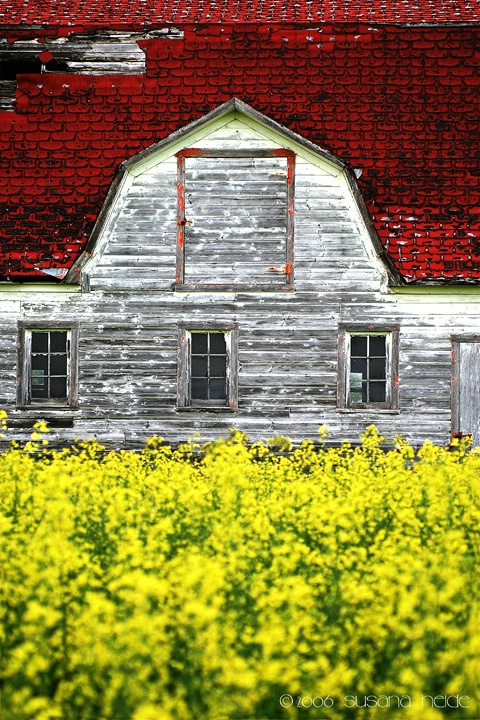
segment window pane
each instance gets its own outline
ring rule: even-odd
[[[207,347],[207,333],[192,333],[191,338],[191,350],[192,354],[205,354],[208,352]]]
[[[32,355],[32,370],[40,370],[43,372],[40,374],[48,375],[48,355]],[[33,376],[33,371],[32,374]]]
[[[208,399],[208,380],[199,378],[191,378],[191,399],[206,400]]]
[[[362,403],[367,403],[368,401],[368,397],[367,388],[368,384],[367,381],[364,380],[362,383]]]
[[[368,385],[367,381],[363,381],[361,384],[354,387],[351,386],[350,395],[350,404],[361,403],[367,403],[367,385]]]
[[[351,338],[351,355],[356,356],[367,357],[367,336],[360,336],[352,335]]]
[[[210,359],[210,376],[215,377],[226,377],[226,356],[212,356]]]
[[[40,369],[32,370],[31,383],[31,398],[44,398],[48,397],[48,389],[47,378],[45,372]]]
[[[192,356],[191,367],[191,371],[192,377],[207,377],[208,373],[208,365],[207,356]]]
[[[50,371],[51,375],[67,375],[67,354],[60,354],[58,355],[51,355],[50,360]]]
[[[370,402],[386,402],[385,382],[371,382],[369,390],[370,398]]]
[[[365,380],[367,377],[367,359],[357,358],[351,358],[351,373],[360,373]]]
[[[371,357],[384,357],[386,354],[385,350],[386,348],[386,336],[370,336],[370,351],[369,353]]]
[[[225,335],[222,333],[210,333],[210,353],[215,354],[226,354],[226,346]]]
[[[66,377],[50,377],[50,397],[58,399],[59,398],[66,398],[67,394],[67,384]]]
[[[362,392],[363,385],[362,382],[362,373],[356,373],[352,372],[350,376],[350,403],[359,403],[363,401],[362,398],[363,397]]]
[[[48,332],[32,332],[31,337],[31,342],[32,352],[39,352],[48,353]]]
[[[64,331],[51,331],[50,334],[50,352],[66,352],[67,333]]]
[[[385,358],[377,358],[369,360],[369,373],[370,379],[385,379],[386,375],[385,373],[386,369],[386,363]]]
[[[214,378],[210,380],[210,399],[215,400],[221,399],[226,400],[226,391],[225,380],[222,378]]]

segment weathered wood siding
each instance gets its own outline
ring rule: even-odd
[[[299,291],[341,286],[343,291],[377,289],[386,281],[378,263],[374,263],[366,248],[366,239],[360,228],[344,178],[332,169],[317,166],[298,155],[295,164],[294,246],[295,264],[295,288]],[[109,232],[108,246],[90,273],[91,289],[135,289],[141,283],[143,289],[173,289],[175,281],[177,224],[177,158],[173,154],[154,167],[136,176],[122,199],[118,215]],[[280,253],[280,244],[271,243],[264,256],[264,236],[252,232],[253,226],[260,226],[260,212],[252,212],[236,236],[233,221],[224,222],[224,215],[231,206],[231,199],[238,190],[234,170],[219,180],[227,194],[222,205],[217,205],[221,199],[218,189],[206,194],[204,213],[210,213],[208,228],[211,238],[215,232],[219,245],[202,256],[206,240],[205,234],[196,241],[196,233],[202,222],[194,215],[193,225],[187,225],[186,252],[186,273],[195,273],[190,279],[202,281],[207,273],[211,276],[212,255],[218,265],[218,275],[211,283],[239,283],[251,279],[252,273],[264,284],[271,282],[278,283],[278,273],[267,269],[285,264],[285,255]],[[207,150],[283,150],[281,145],[236,119],[195,144]],[[272,238],[281,235],[281,216],[284,208],[281,193],[283,183],[281,176],[271,199],[263,196],[269,207]],[[270,162],[265,165],[265,173],[284,171],[284,164]],[[231,251],[235,238],[247,246]],[[244,192],[250,195],[251,181],[247,174]],[[279,261],[265,263],[271,251]],[[198,214],[201,208],[197,197],[193,200]],[[273,201],[280,211],[275,213]]]
[[[326,290],[285,295],[246,293],[189,293],[184,296],[171,292],[98,291],[88,294],[20,293],[15,300],[0,300],[0,373],[2,378],[0,406],[6,409],[18,433],[41,415],[68,426],[56,431],[63,439],[95,436],[104,442],[139,446],[147,436],[158,434],[175,443],[199,432],[204,439],[223,435],[233,426],[243,429],[253,438],[264,438],[279,434],[290,435],[296,442],[304,437],[316,437],[318,427],[326,422],[332,434],[332,441],[356,440],[365,427],[374,422],[391,441],[398,432],[417,444],[428,437],[437,442],[447,443],[451,429],[452,336],[480,331],[480,293],[464,297],[462,302],[453,303],[454,290],[450,296],[389,294],[357,292],[354,296]],[[79,343],[79,409],[55,411],[35,409],[15,410],[17,317],[29,322],[43,318],[50,328],[57,322],[80,320]],[[337,338],[339,322],[364,323],[367,330],[371,322],[400,325],[399,410],[337,410]],[[238,320],[238,411],[177,409],[177,323]]]
[[[230,284],[241,283],[257,283],[263,285],[276,285],[285,280],[287,220],[287,159],[283,157],[193,157],[185,157],[185,234],[185,262],[184,279],[186,283],[200,285],[210,283]]]
[[[390,441],[399,432],[417,445],[427,438],[446,444],[451,432],[452,336],[480,333],[480,293],[475,287],[468,290],[403,289],[387,291],[386,276],[372,249],[365,226],[342,174],[297,154],[295,178],[295,263],[293,291],[226,290],[186,292],[175,289],[177,230],[177,163],[174,153],[134,177],[123,189],[89,268],[90,292],[60,292],[60,288],[4,288],[0,295],[0,406],[7,410],[18,437],[38,416],[49,419],[58,426],[53,438],[97,437],[101,442],[138,447],[148,436],[159,435],[175,443],[199,433],[204,440],[227,434],[229,427],[238,427],[254,439],[281,434],[298,441],[305,437],[317,438],[317,429],[326,422],[335,443],[347,439],[356,441],[367,425],[374,423]],[[79,407],[66,410],[16,409],[17,321],[54,323],[79,322]],[[238,324],[238,410],[177,408],[178,325]],[[366,329],[399,326],[399,410],[337,409],[338,350],[338,327],[345,324]],[[276,149],[282,144],[235,119],[201,139],[201,147]],[[244,276],[232,261],[234,234],[230,232],[226,243],[218,234],[219,279],[231,283]],[[251,232],[245,252],[253,277],[260,276],[256,233]],[[220,193],[206,202],[211,223],[219,225],[223,216]],[[199,273],[201,249],[190,246],[192,271]],[[249,217],[250,230],[262,217],[256,209]],[[227,193],[225,208],[234,206],[236,195]],[[210,165],[197,165],[195,171],[214,173]],[[214,264],[211,253],[202,272],[210,271]],[[200,217],[201,203],[199,197],[194,201]]]

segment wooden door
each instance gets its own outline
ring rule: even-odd
[[[452,433],[472,434],[474,446],[480,445],[480,342],[477,338],[471,341],[454,341],[453,348],[452,411]]]

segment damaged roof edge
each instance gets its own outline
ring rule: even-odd
[[[62,282],[67,283],[81,283],[81,272],[96,246],[99,237],[109,216],[110,211],[117,196],[117,192],[122,185],[128,173],[122,163],[119,167],[110,187],[103,205],[84,249],[70,269]]]
[[[359,188],[354,170],[349,166],[345,166],[345,175],[348,183],[356,202],[357,206],[370,237],[376,257],[381,261],[386,270],[388,276],[389,286],[396,286],[405,285],[407,281],[398,270],[382,243],[369,213],[362,194]]]

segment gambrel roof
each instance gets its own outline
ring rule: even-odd
[[[0,59],[28,39],[29,52],[40,58],[45,72],[18,74],[15,101],[0,113],[0,279],[64,279],[85,247],[120,164],[234,97],[341,159],[355,174],[371,219],[385,249],[406,282],[478,282],[480,278],[480,155],[479,140],[480,35],[479,2],[412,2],[292,3],[184,3],[94,2],[33,4],[11,0],[0,3],[4,36]],[[49,70],[49,59],[64,51],[68,36],[96,38],[100,28],[146,30],[132,40],[144,52],[145,72],[90,74]]]
[[[335,206],[335,191],[348,198],[347,204],[367,258],[379,276],[383,276],[385,283],[401,284],[402,279],[380,241],[370,218],[357,184],[355,176],[348,164],[297,134],[290,131],[236,98],[232,98],[202,117],[121,164],[86,246],[66,277],[66,282],[78,282],[83,271],[96,265],[112,239],[112,232],[123,210],[130,219],[131,207],[124,207],[130,189],[137,177],[142,188],[142,178],[163,162],[175,158],[175,167],[178,172],[176,157],[179,153],[189,158],[215,155],[214,150],[202,150],[203,143],[221,129],[237,133],[237,153],[255,152],[250,145],[261,141],[262,150],[257,149],[258,157],[272,156],[285,159],[288,154],[309,164],[309,174],[314,169],[329,178],[328,191],[335,190],[331,199],[323,198],[328,207]],[[167,216],[172,208],[157,204],[157,194],[147,200],[148,210],[142,214],[143,232],[156,233],[158,243],[158,216]],[[236,235],[235,245],[243,241],[235,220],[228,216],[227,222]],[[187,193],[183,181],[175,175],[176,191],[184,193],[183,204]],[[251,134],[248,141],[239,139],[239,127],[244,131],[248,129]],[[265,210],[268,206],[263,197],[257,195],[256,203]],[[292,201],[292,212],[296,215],[300,208]],[[233,158],[232,152],[224,149],[225,158]],[[161,194],[165,198],[169,193],[163,184]],[[154,174],[146,180],[147,188],[155,178]],[[252,218],[246,212],[244,221],[247,225]],[[265,228],[259,231],[265,244]],[[273,204],[281,203],[280,197],[274,197]],[[309,206],[314,201],[309,197],[305,205]],[[297,183],[291,179],[288,184],[293,187]],[[139,201],[134,194],[133,205]],[[236,122],[235,130],[231,131],[231,125]],[[244,189],[247,194],[250,188],[246,184]],[[213,146],[218,151],[217,140]],[[265,141],[270,143],[266,151]],[[247,274],[253,274],[250,266]],[[278,175],[283,173],[274,172],[269,174]],[[279,240],[275,235],[275,246]],[[301,227],[298,234],[305,231]],[[272,214],[277,217],[278,210]],[[114,234],[118,237],[118,228]]]

